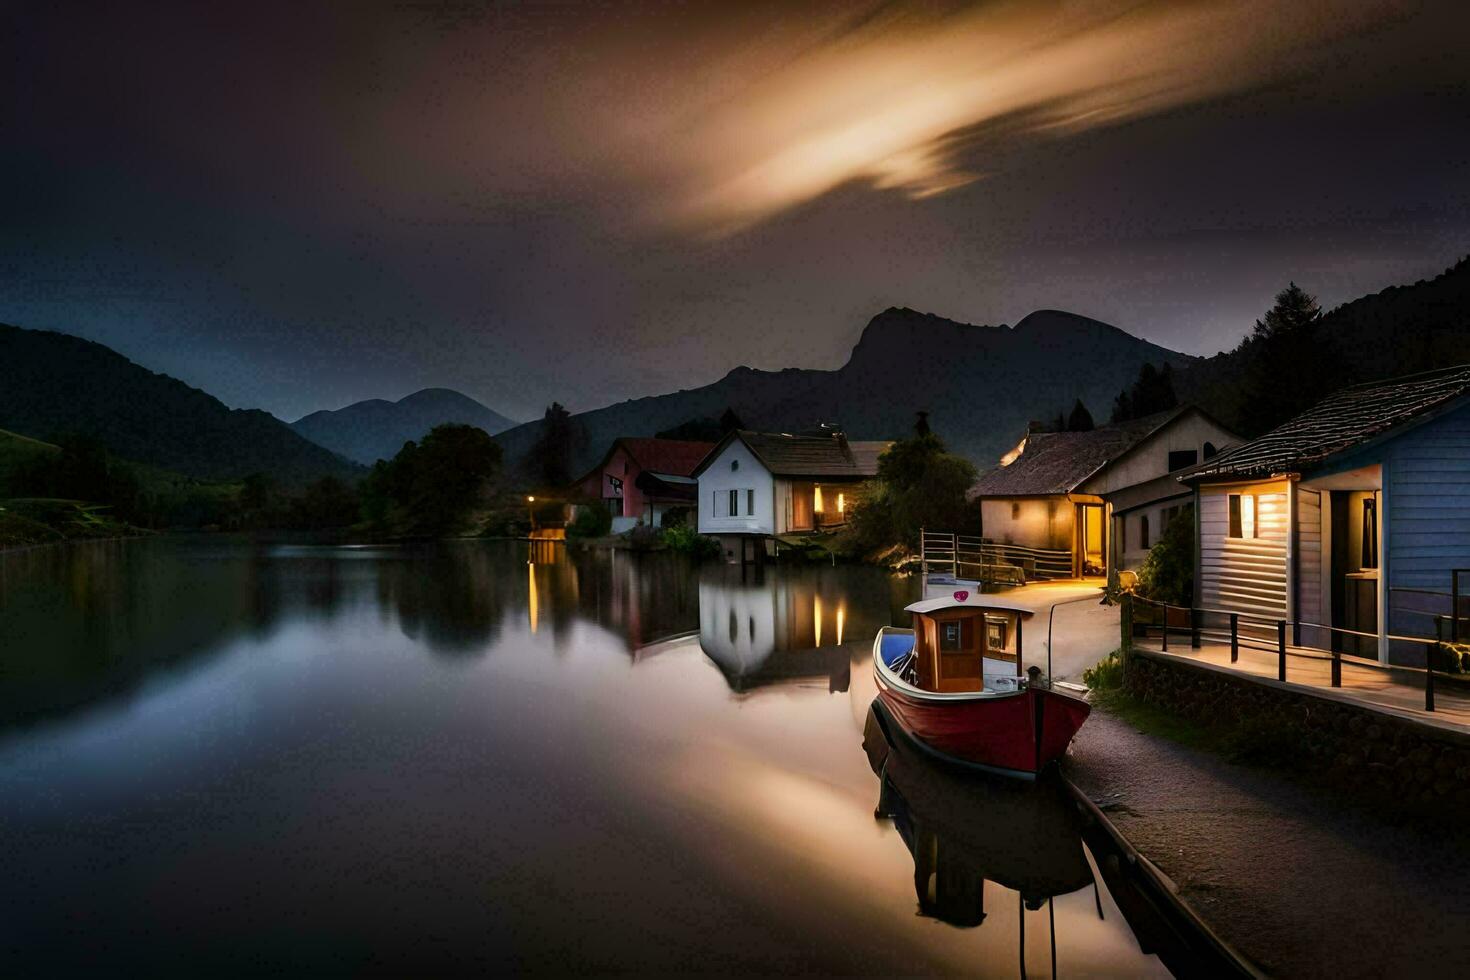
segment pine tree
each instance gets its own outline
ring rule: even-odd
[[[1075,432],[1092,431],[1095,427],[1095,423],[1090,413],[1079,398],[1075,402],[1071,412],[1066,421],[1066,430]]]
[[[1275,305],[1255,324],[1252,333],[1241,344],[1246,367],[1238,389],[1244,398],[1239,411],[1247,435],[1259,435],[1306,410],[1343,383],[1335,350],[1317,328],[1322,313],[1316,299],[1292,282],[1275,297]]]

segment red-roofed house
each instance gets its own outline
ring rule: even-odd
[[[715,445],[709,442],[625,437],[615,440],[600,463],[575,483],[574,487],[585,499],[600,500],[613,516],[613,532],[620,533],[640,523],[661,526],[666,512],[672,507],[686,507],[692,512],[697,509],[697,484],[691,473]]]

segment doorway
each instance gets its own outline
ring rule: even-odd
[[[1105,576],[1107,567],[1105,558],[1106,536],[1104,507],[1100,504],[1077,504],[1075,512],[1074,553],[1074,565],[1073,572],[1075,577]]]

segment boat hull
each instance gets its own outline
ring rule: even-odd
[[[922,746],[951,762],[1029,778],[1060,758],[1091,711],[1086,701],[1042,688],[1028,688],[1008,695],[984,694],[971,699],[928,700],[888,685],[880,674],[878,701],[898,728]]]

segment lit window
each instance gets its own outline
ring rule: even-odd
[[[1257,538],[1257,501],[1254,494],[1231,494],[1228,499],[1229,530],[1228,535],[1232,538]]]
[[[840,515],[845,513],[845,494],[839,492],[837,499],[837,510]]]
[[[822,492],[820,486],[814,487],[814,511],[821,514],[824,510],[824,506]]]
[[[1364,569],[1376,569],[1378,565],[1378,544],[1376,499],[1367,498],[1362,501],[1361,552],[1361,560],[1360,567]]]

